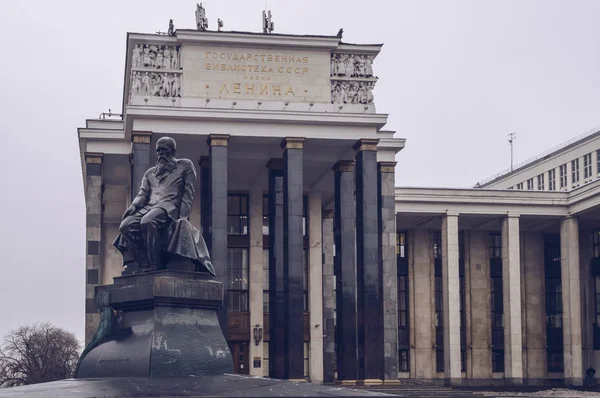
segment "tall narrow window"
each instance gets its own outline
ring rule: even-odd
[[[531,178],[527,180],[527,190],[533,190],[534,188],[534,183],[533,178]]]
[[[263,249],[263,313],[269,313],[269,307],[270,303],[269,296],[269,249]]]
[[[566,188],[567,184],[567,165],[566,163],[564,164],[559,166],[560,187],[560,189],[562,189]]]
[[[546,235],[544,241],[545,291],[546,315],[547,372],[563,372],[563,350],[562,299],[561,268],[560,235]]]
[[[586,180],[592,176],[592,154],[590,153],[583,156],[584,163],[584,180]]]
[[[544,175],[543,173],[537,176],[537,189],[538,191],[542,191],[545,190],[545,182]]]
[[[228,248],[228,312],[245,312],[249,311],[249,283],[248,279],[249,275],[248,268],[248,248]]]
[[[262,209],[263,221],[262,232],[263,236],[268,236],[269,234],[269,210],[268,195],[264,195],[263,197],[262,204]]]
[[[304,344],[303,352],[304,366],[304,377],[307,378],[309,377],[309,373],[310,369],[309,367],[310,363],[309,359],[310,343],[305,341]]]
[[[519,183],[516,185],[516,189],[519,190],[523,190],[523,183]]]
[[[466,372],[466,309],[465,305],[466,301],[465,292],[465,246],[464,231],[459,231],[459,289],[460,311],[460,331],[461,365],[461,372]]]
[[[308,250],[304,248],[303,253],[303,293],[304,309],[305,313],[309,311],[308,295],[309,271],[309,259]]]
[[[436,346],[436,372],[444,372],[444,361],[443,314],[443,289],[442,266],[442,256],[441,233],[440,231],[435,231],[433,237],[434,270],[435,311],[435,322],[436,334],[435,338]]]
[[[248,195],[237,195],[229,194],[227,198],[227,203],[228,215],[227,219],[228,225],[228,235],[248,235]]]
[[[595,230],[593,233],[593,257],[595,258],[599,258],[600,256],[600,230]]]
[[[548,171],[548,187],[550,191],[552,191],[556,190],[555,173],[555,169],[552,169]]]
[[[502,269],[502,235],[494,233],[490,235],[490,267],[491,289],[491,312],[492,334],[492,372],[504,372],[504,335],[503,312],[503,292]]]
[[[596,150],[597,167],[597,174],[600,174],[600,150]]]
[[[399,372],[409,372],[409,367],[410,340],[409,325],[409,301],[408,278],[408,263],[407,240],[407,233],[404,231],[399,231],[396,235],[397,271],[397,290],[398,312],[398,342]]]
[[[579,159],[575,159],[571,161],[571,165],[572,185],[574,186],[578,184],[579,182]]]

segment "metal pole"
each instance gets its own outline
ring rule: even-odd
[[[509,142],[511,149],[511,171],[513,171],[514,160],[513,149],[513,143],[516,136],[516,134],[514,133],[510,133],[508,142]]]

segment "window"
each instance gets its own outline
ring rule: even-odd
[[[575,159],[571,161],[571,162],[572,185],[575,185],[579,183],[579,159]]]
[[[559,165],[560,188],[561,190],[567,186],[567,164]]]
[[[269,377],[269,342],[263,340],[263,376],[265,377]]]
[[[491,293],[491,313],[492,339],[492,372],[504,372],[504,335],[503,312],[503,291],[502,268],[502,238],[501,234],[493,233],[490,236],[489,246],[490,252],[490,271]]]
[[[270,303],[269,296],[269,249],[263,249],[263,313],[269,313],[269,307]]]
[[[595,321],[596,325],[600,325],[600,275],[595,275],[595,296],[596,300],[595,317]]]
[[[563,343],[562,293],[561,274],[561,266],[560,235],[544,235],[544,259],[545,293],[546,339],[547,363],[547,372],[563,372],[563,358],[562,353],[564,348]]]
[[[396,235],[397,269],[397,295],[398,317],[398,342],[399,372],[409,372],[410,335],[409,322],[409,294],[408,263],[407,240],[407,231],[398,231]]]
[[[597,167],[597,173],[600,174],[600,150],[598,150],[596,151]]]
[[[263,224],[262,231],[263,235],[269,235],[269,212],[268,195],[264,195],[262,201],[262,206]]]
[[[548,187],[550,191],[552,191],[556,190],[555,173],[555,169],[553,169],[548,171]]]
[[[537,176],[537,190],[541,191],[545,190],[545,186],[544,175],[543,173]]]
[[[464,232],[460,230],[459,235],[459,279],[460,323],[460,337],[461,359],[461,372],[466,372],[466,309],[465,305],[466,301],[465,292],[465,247]]]
[[[248,248],[228,248],[228,281],[229,285],[228,290],[228,312],[245,312],[249,311],[249,304],[248,261]]]
[[[587,179],[592,177],[592,154],[590,153],[583,156],[584,163],[584,180],[588,180]]]
[[[304,356],[303,354],[304,360],[304,377],[307,378],[309,377],[309,351],[310,349],[309,344],[311,343],[307,342],[304,342]]]
[[[533,190],[534,188],[534,183],[533,178],[531,178],[527,180],[527,190]]]
[[[595,230],[593,233],[593,257],[595,258],[600,257],[600,230]]]
[[[501,259],[502,257],[502,238],[501,234],[490,234],[490,259]]]
[[[228,235],[248,235],[248,195],[239,195],[229,194],[227,200],[228,215],[227,219],[228,225]]]
[[[303,292],[304,310],[305,312],[309,312],[308,294],[309,273],[309,259],[308,250],[304,248],[303,253]]]
[[[436,372],[444,372],[444,357],[443,353],[444,349],[443,328],[443,289],[442,266],[442,256],[441,235],[441,231],[435,231],[433,237],[434,267],[434,283],[435,305],[435,328],[436,366]]]
[[[516,189],[519,190],[523,190],[523,183],[520,183],[516,185]]]

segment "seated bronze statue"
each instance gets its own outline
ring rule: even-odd
[[[156,143],[157,165],[145,171],[139,192],[125,212],[120,227],[120,233],[112,244],[123,254],[124,259],[129,255],[137,264],[136,272],[146,272],[164,269],[170,261],[191,261],[195,266],[195,271],[215,273],[204,239],[198,230],[191,225],[189,218],[193,197],[196,174],[193,162],[188,159],[175,159],[176,141],[169,137],[162,137]],[[124,274],[126,268],[132,264],[124,264]]]

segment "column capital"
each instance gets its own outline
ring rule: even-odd
[[[394,173],[395,171],[395,167],[397,164],[397,162],[383,161],[382,162],[378,162],[378,171],[381,173]]]
[[[210,166],[210,160],[209,156],[201,156],[199,161],[198,162],[200,168],[209,168]]]
[[[303,144],[305,139],[302,137],[287,137],[282,140],[282,141],[280,145],[283,150],[292,149],[303,149]]]
[[[88,164],[102,164],[104,155],[103,153],[99,153],[85,152],[84,156],[85,158],[85,163]]]
[[[353,172],[355,169],[355,163],[354,161],[344,160],[340,160],[335,163],[332,168],[334,171],[345,172]]]
[[[211,147],[219,146],[222,147],[227,147],[228,145],[228,141],[230,137],[230,135],[226,134],[210,134],[207,140],[207,144]]]
[[[139,143],[150,144],[152,136],[152,132],[144,131],[135,131],[133,132],[132,133],[132,142],[135,143]]]
[[[323,209],[322,212],[322,218],[334,218],[334,214],[335,214],[334,210],[328,209]]]
[[[281,158],[270,158],[266,164],[266,167],[270,170],[283,170],[284,164],[284,160]]]
[[[377,151],[377,145],[379,141],[378,139],[359,139],[353,146],[353,148],[357,153],[363,151]]]
[[[446,212],[444,216],[452,216],[457,217],[459,216],[459,212],[455,211],[446,210]]]
[[[518,219],[520,218],[520,214],[516,213],[508,212],[505,217],[508,218],[514,218]]]

